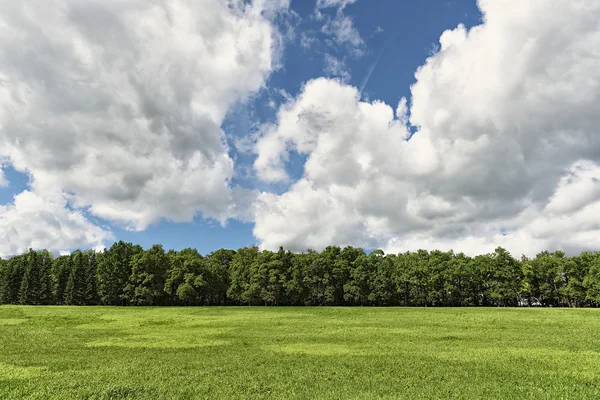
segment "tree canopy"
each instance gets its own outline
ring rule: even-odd
[[[368,254],[360,248],[330,246],[319,252],[309,250],[303,253],[293,253],[282,248],[275,252],[251,247],[234,250],[221,249],[204,256],[194,249],[173,250],[165,251],[160,244],[145,250],[141,246],[121,241],[101,252],[75,250],[72,254],[53,257],[49,251],[33,251],[0,261],[0,304],[135,305],[211,305],[402,306],[517,306],[596,307],[600,304],[600,253],[586,252],[570,258],[560,251],[539,253],[535,258],[515,258],[502,247],[491,253],[470,257],[462,253],[422,250],[397,254],[385,254],[379,249]]]

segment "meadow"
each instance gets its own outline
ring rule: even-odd
[[[600,309],[426,308],[190,307],[168,308],[126,307],[0,306],[0,399],[322,399],[475,398],[500,399],[585,399],[600,398]]]

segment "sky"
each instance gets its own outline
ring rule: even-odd
[[[201,252],[256,245],[264,249],[319,250],[329,245],[354,246],[394,253],[421,249],[456,250],[472,255],[490,252],[500,245],[517,256],[559,249],[571,254],[600,249],[600,116],[600,3],[595,0],[448,0],[401,1],[393,0],[121,0],[54,0],[41,3],[33,1],[0,1],[0,257],[6,257],[35,248],[59,252],[82,248],[102,249],[121,239],[148,247],[158,242],[168,249],[196,248]]]

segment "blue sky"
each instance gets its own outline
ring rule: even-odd
[[[57,251],[109,245],[116,239],[177,249],[196,246],[202,253],[257,244],[264,248],[319,249],[329,245],[347,245],[396,252],[423,248],[483,253],[502,245],[516,255],[559,249],[569,253],[600,248],[600,139],[597,103],[600,98],[600,56],[589,49],[598,48],[600,9],[597,0],[528,2],[517,0],[315,0],[224,1],[218,0],[125,0],[120,2],[61,0],[32,9],[24,2],[0,6],[0,256],[5,257],[35,247]]]

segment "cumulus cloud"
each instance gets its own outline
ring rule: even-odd
[[[234,167],[220,127],[229,108],[263,86],[271,71],[277,67],[282,39],[272,21],[290,5],[288,0],[247,2],[240,0],[99,1],[53,0],[41,3],[23,2],[3,2],[0,6],[0,157],[7,157],[15,169],[28,172],[32,178],[32,195],[43,197],[57,188],[64,192],[72,206],[132,229],[141,229],[163,218],[186,222],[197,214],[222,220],[235,215],[237,190],[231,188]]]
[[[502,229],[480,225],[473,225],[473,231],[466,236],[452,237],[438,237],[420,234],[392,238],[385,246],[386,252],[413,251],[420,249],[435,249],[462,251],[471,255],[490,253],[498,245],[511,250],[516,256],[525,255],[532,256],[544,250],[559,249],[575,254],[588,250],[596,250],[600,248],[600,166],[588,160],[574,163],[560,180],[552,195],[542,210],[534,206],[528,207],[512,218],[508,217],[504,220]]]
[[[91,223],[87,219],[81,212],[68,209],[66,200],[60,195],[43,198],[30,191],[25,191],[15,196],[13,204],[0,206],[0,258],[27,252],[28,248],[57,250],[64,249],[98,247],[104,242],[113,238],[110,232]]]
[[[600,157],[600,117],[596,111],[600,93],[600,4],[592,0],[573,2],[552,1],[506,2],[482,0],[478,3],[484,16],[483,24],[467,31],[462,25],[441,34],[439,51],[417,70],[409,108],[404,100],[395,110],[382,102],[361,102],[357,89],[326,79],[310,81],[296,100],[281,107],[276,124],[265,128],[256,148],[258,156],[254,165],[258,175],[268,181],[288,180],[285,167],[291,151],[307,155],[303,178],[282,195],[263,194],[256,206],[256,235],[267,249],[281,244],[296,249],[318,247],[331,243],[371,247],[380,246],[396,251],[421,247],[448,247],[472,253],[503,245],[517,254],[555,247],[574,251],[600,247],[597,241],[596,179]],[[410,124],[417,131],[408,141]]]

